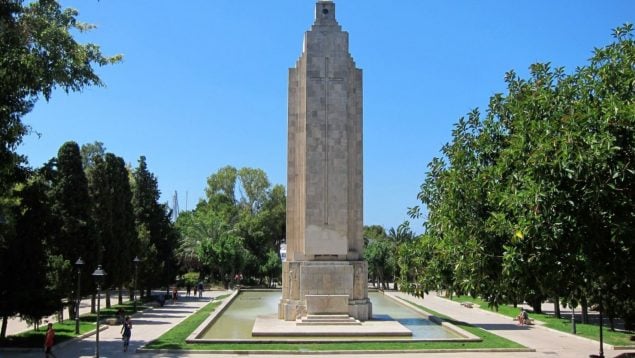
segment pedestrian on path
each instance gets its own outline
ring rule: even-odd
[[[123,343],[123,351],[126,352],[128,348],[131,336],[132,322],[131,324],[130,317],[126,316],[122,326],[121,331]]]
[[[47,331],[45,335],[44,345],[45,351],[45,358],[49,357],[50,356],[56,357],[52,352],[52,348],[54,344],[55,336],[55,332],[53,328],[53,324],[48,322],[48,326]]]

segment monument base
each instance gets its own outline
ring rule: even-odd
[[[345,325],[329,324],[322,324],[300,325],[296,322],[285,321],[269,316],[259,316],[256,320],[252,330],[252,337],[317,337],[331,337],[331,340],[337,341],[337,338],[346,337],[357,337],[367,339],[374,337],[398,337],[411,339],[412,335],[412,331],[396,321],[367,321],[358,323],[354,325],[350,324]]]
[[[299,318],[309,315],[332,314],[346,314],[360,321],[366,321],[372,319],[372,304],[368,298],[367,265],[366,261],[296,261],[283,263],[283,282],[283,296],[279,304],[279,319],[287,321],[294,321]]]

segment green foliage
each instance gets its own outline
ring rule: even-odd
[[[177,248],[178,234],[171,220],[167,205],[159,203],[160,195],[157,178],[148,170],[145,156],[140,156],[138,167],[132,173],[132,204],[138,238],[138,255],[141,260],[139,267],[139,285],[149,290],[153,287],[167,286],[174,282],[177,272],[175,253]]]
[[[177,256],[182,270],[198,270],[204,276],[209,276],[228,285],[236,274],[241,274],[250,279],[257,279],[262,283],[265,278],[270,282],[279,275],[277,253],[284,237],[286,221],[286,199],[284,187],[280,185],[271,186],[265,173],[261,169],[245,168],[237,169],[227,165],[208,178],[207,199],[200,202],[194,211],[181,214],[177,220],[176,225],[181,234]]]
[[[183,283],[186,285],[194,286],[195,285],[200,281],[200,273],[198,272],[188,272],[182,275]]]
[[[554,68],[549,64],[535,64],[530,67],[530,79],[522,79],[512,71],[506,74],[508,94],[496,94],[491,98],[486,116],[475,110],[457,123],[452,133],[452,141],[442,148],[443,156],[432,161],[418,197],[427,207],[426,235],[412,251],[419,249],[423,262],[408,250],[402,252],[402,278],[410,285],[424,290],[440,288],[482,296],[494,307],[509,302],[526,300],[539,309],[539,302],[546,297],[561,298],[572,304],[585,300],[601,304],[609,315],[619,315],[629,322],[635,319],[632,299],[635,295],[635,267],[631,262],[635,244],[635,170],[632,166],[635,149],[635,91],[635,45],[632,38],[632,25],[626,25],[614,31],[615,42],[595,50],[589,64],[568,75],[560,68]],[[419,208],[411,208],[410,213],[418,216]]]
[[[107,273],[105,287],[121,287],[131,282],[134,270],[132,260],[139,250],[139,246],[132,204],[132,193],[129,178],[129,174],[123,159],[111,153],[101,154],[100,150],[104,147],[100,144],[95,146],[98,150],[89,153],[83,149],[91,147],[82,146],[83,152],[90,157],[86,161],[91,167],[87,170],[89,179],[92,208],[92,217],[97,228],[99,252],[104,256],[98,258],[98,262],[102,264],[103,268]],[[119,303],[123,300],[120,294]]]
[[[98,46],[92,43],[80,44],[72,37],[75,30],[86,31],[92,27],[77,20],[77,11],[73,9],[62,9],[57,1],[49,0],[27,2],[16,0],[0,1],[0,51],[2,55],[0,61],[0,197],[6,197],[14,184],[24,179],[19,166],[26,159],[14,152],[30,129],[22,121],[22,117],[30,112],[40,95],[49,101],[55,88],[60,88],[67,92],[80,90],[87,86],[103,84],[93,69],[95,65],[101,66],[120,61],[121,56],[107,57],[102,54]]]

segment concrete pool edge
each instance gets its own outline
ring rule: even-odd
[[[224,299],[221,303],[215,310],[211,312],[210,316],[201,323],[186,339],[186,343],[197,343],[196,339],[209,327],[213,324],[216,319],[222,314],[231,302],[237,297],[241,290],[235,290],[230,296]],[[189,342],[190,340],[195,342]]]
[[[217,319],[236,298],[242,290],[239,289],[233,292],[230,297],[225,298],[221,304],[211,313],[209,317],[190,334],[186,340],[187,344],[224,343],[315,343],[338,342],[381,342],[385,343],[392,342],[406,343],[411,342],[448,342],[452,343],[469,342],[482,342],[481,338],[450,323],[444,322],[431,314],[398,298],[391,295],[385,295],[398,304],[409,308],[427,317],[432,321],[457,334],[463,338],[411,338],[387,337],[375,336],[367,337],[353,336],[335,337],[327,335],[319,335],[305,339],[299,339],[295,336],[294,339],[286,339],[283,337],[262,337],[246,339],[208,338],[199,338]],[[264,291],[275,292],[280,290],[271,290],[255,289],[243,291]]]
[[[199,350],[159,349],[152,349],[140,348],[135,351],[141,353],[168,354],[180,354],[185,353],[189,355],[200,354],[230,354],[243,355],[247,354],[278,355],[306,355],[351,354],[397,354],[404,353],[408,354],[417,353],[488,353],[508,353],[537,352],[532,348],[504,348],[460,349],[409,349],[369,350],[331,350],[319,351],[305,350],[301,351],[297,350],[264,350],[260,349],[250,350],[238,350],[234,349],[224,350],[213,350],[209,349]]]
[[[415,305],[401,297],[399,297],[392,292],[393,291],[388,291],[387,296],[391,298],[395,301],[403,305],[423,314],[427,316],[428,319],[438,324],[467,338],[467,341],[482,341],[481,338],[461,328],[434,315]],[[465,339],[460,341],[466,341]]]

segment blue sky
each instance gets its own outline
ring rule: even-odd
[[[102,141],[108,149],[136,167],[139,156],[146,155],[149,168],[158,178],[163,201],[168,202],[178,190],[180,210],[191,209],[203,195],[207,177],[223,166],[263,168],[272,183],[286,185],[287,72],[300,55],[303,36],[313,22],[314,0],[245,1],[227,0],[166,1],[152,0],[62,0],[62,5],[80,10],[80,20],[97,25],[97,29],[77,36],[80,42],[97,42],[106,54],[124,54],[124,62],[97,70],[107,87],[88,88],[80,93],[55,92],[50,102],[39,101],[25,120],[40,136],[30,135],[18,150],[28,156],[31,166],[39,166],[55,155],[61,144],[71,139],[81,144]],[[364,225],[376,224],[394,228],[407,219],[406,208],[418,204],[416,197],[426,172],[426,166],[448,140],[454,123],[474,107],[485,109],[490,95],[505,91],[504,74],[513,68],[525,78],[530,63],[550,62],[555,66],[564,66],[568,73],[587,62],[593,48],[610,43],[612,28],[635,19],[635,1],[625,0],[426,1],[422,0],[379,1],[336,0],[336,19],[350,35],[350,50],[358,67],[364,70]],[[415,221],[412,228],[421,233],[421,221]]]

